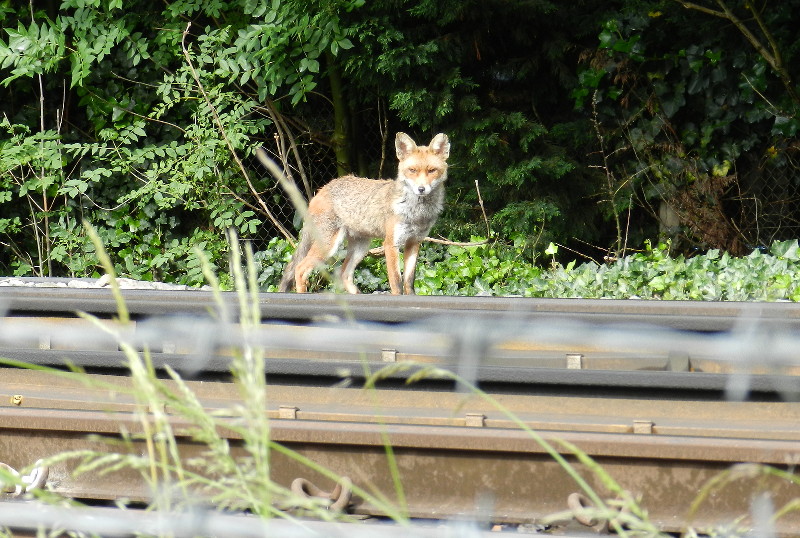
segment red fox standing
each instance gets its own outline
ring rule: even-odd
[[[366,256],[372,238],[383,238],[391,294],[414,294],[415,268],[421,240],[426,237],[442,209],[450,145],[448,137],[441,133],[436,135],[428,146],[419,146],[403,132],[396,134],[396,151],[399,163],[397,180],[376,180],[357,177],[351,175],[338,178],[323,186],[311,200],[308,207],[308,224],[303,228],[297,249],[285,270],[279,289],[287,292],[294,281],[297,292],[306,292],[308,278],[313,269],[334,255],[343,239],[347,240],[347,253],[341,268],[341,279],[346,290],[351,293],[360,293],[353,281],[355,267]],[[404,268],[401,288],[399,250],[402,246],[404,253]]]

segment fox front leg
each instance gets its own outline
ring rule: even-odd
[[[417,259],[420,248],[420,243],[417,241],[408,241],[404,248],[404,265],[403,276],[404,290],[405,294],[415,294],[414,284]]]
[[[393,295],[398,295],[402,293],[401,284],[399,253],[398,247],[388,241],[384,243],[384,251],[387,267],[387,271],[390,288]]]

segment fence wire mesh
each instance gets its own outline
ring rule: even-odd
[[[794,239],[800,237],[800,159],[797,150],[791,147],[764,158],[753,164],[752,169],[744,173],[743,190],[741,198],[743,213],[740,228],[743,236],[751,246],[768,246],[774,241]]]
[[[283,168],[306,196],[310,197],[324,184],[343,173],[352,173],[374,178],[392,177],[395,172],[394,152],[391,143],[394,132],[389,125],[383,103],[377,99],[374,105],[360,107],[352,116],[354,122],[350,127],[351,147],[350,162],[344,165],[338,163],[334,142],[334,114],[329,102],[312,96],[298,118],[284,117],[284,123],[258,141]],[[800,238],[800,152],[793,142],[762,157],[745,156],[739,165],[731,195],[735,208],[731,207],[730,220],[748,248],[768,247],[772,242]],[[265,186],[262,196],[277,219],[295,234],[301,225],[294,208],[280,188],[253,156],[245,163],[256,177],[261,177]],[[257,248],[281,233],[267,222],[250,239]]]
[[[281,115],[271,131],[264,133],[261,139],[255,140],[284,171],[286,175],[308,199],[322,186],[338,176],[349,173],[374,178],[391,177],[394,173],[394,150],[389,146],[391,141],[388,133],[381,102],[377,99],[374,105],[361,107],[352,114],[352,123],[349,127],[348,162],[339,162],[336,149],[335,123],[333,110],[329,102],[321,97],[311,95],[297,116]],[[301,224],[295,209],[278,184],[258,161],[254,154],[244,162],[255,178],[261,178],[261,196],[275,217],[289,230],[296,234]],[[244,238],[252,241],[256,247],[267,243],[270,239],[281,235],[278,229],[267,221],[256,233]]]

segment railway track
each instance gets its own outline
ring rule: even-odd
[[[126,354],[120,350],[120,339],[147,353],[155,368],[179,370],[206,409],[222,416],[241,400],[227,372],[243,343],[264,351],[271,438],[334,474],[328,475],[279,453],[272,454],[271,477],[286,489],[299,480],[331,491],[333,475],[347,477],[357,486],[401,502],[385,445],[390,444],[409,517],[427,519],[478,518],[498,524],[549,524],[555,529],[581,527],[571,516],[604,531],[608,523],[588,517],[575,502],[586,503],[586,494],[547,450],[553,446],[601,498],[614,504],[616,492],[562,443],[569,442],[590,456],[647,510],[649,521],[666,532],[758,524],[752,503],[764,493],[776,511],[800,496],[800,486],[788,479],[800,459],[800,361],[797,356],[800,307],[793,304],[670,303],[664,302],[260,294],[257,301],[262,324],[256,328],[239,325],[235,294],[224,294],[222,307],[209,292],[122,290],[134,322],[122,328],[112,319],[117,307],[108,289],[29,288],[0,289],[0,358],[0,461],[14,469],[33,468],[28,482],[39,480],[34,463],[66,450],[110,450],[99,438],[120,438],[121,431],[141,432],[140,406],[130,394]],[[63,496],[92,500],[149,500],[152,493],[138,471],[122,468],[109,475],[74,475],[75,461],[47,467],[46,488]],[[96,383],[89,387],[74,377],[15,367],[23,362],[41,367],[63,367],[66,361],[84,368]],[[385,517],[386,508],[367,495],[346,499],[346,511],[357,516]],[[795,510],[773,523],[781,535],[800,535],[800,517]],[[240,431],[220,428],[235,454],[247,454]],[[181,456],[198,458],[204,447],[179,433]],[[166,413],[175,431],[182,432],[191,424],[167,404]],[[383,370],[373,389],[364,390],[364,380]],[[77,310],[99,316],[99,323],[74,316]],[[718,481],[694,507],[702,487]],[[131,451],[144,452],[142,441],[133,440]],[[765,472],[766,465],[789,475]]]

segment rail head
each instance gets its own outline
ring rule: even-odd
[[[793,303],[758,303],[535,298],[507,297],[395,296],[383,294],[364,295],[260,293],[258,299],[263,320],[310,321],[331,319],[400,323],[440,317],[456,317],[467,315],[489,319],[529,320],[560,319],[609,324],[647,324],[675,329],[706,332],[724,331],[751,320],[783,328],[800,329],[800,305]],[[72,315],[77,311],[112,317],[118,310],[110,288],[24,287],[0,287],[0,310],[9,315],[34,315],[41,313]],[[224,308],[233,316],[238,310],[238,299],[233,292],[222,293],[223,306],[216,303],[212,291],[188,289],[177,290],[123,289],[122,295],[131,314],[139,318],[157,315],[180,314],[202,315]]]

